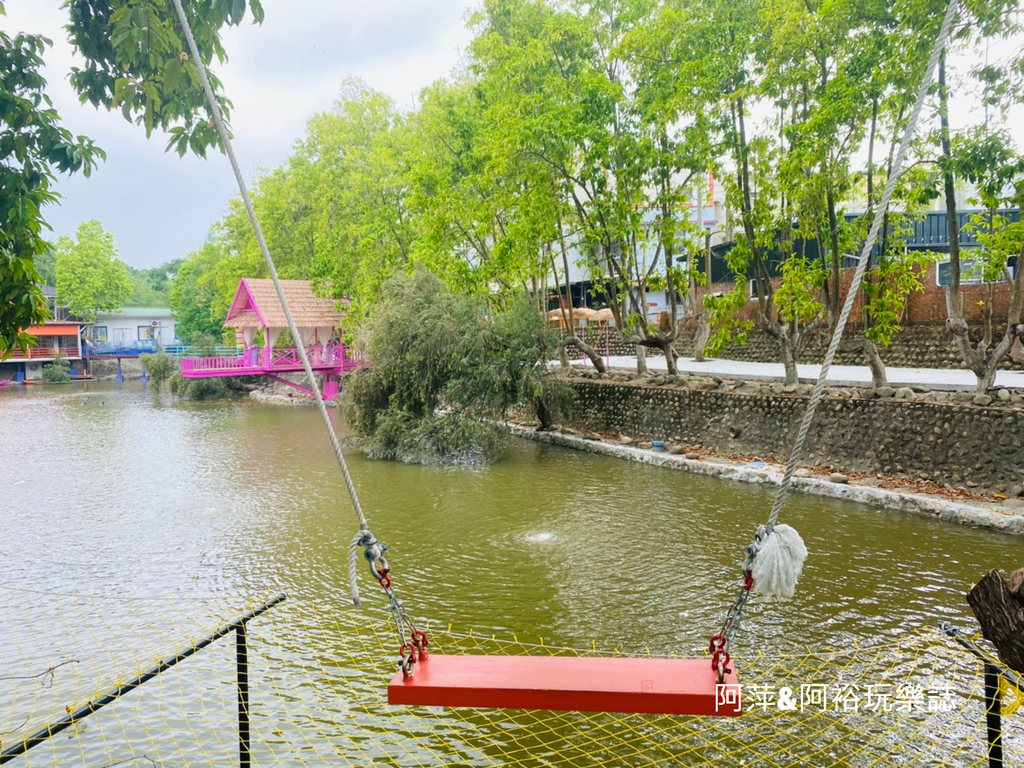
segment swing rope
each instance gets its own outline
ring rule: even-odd
[[[776,524],[792,485],[792,478],[803,453],[807,437],[831,367],[856,298],[903,163],[915,134],[919,116],[934,78],[939,59],[948,37],[959,5],[959,0],[950,0],[897,153],[863,247],[842,309],[803,417],[766,525],[759,526],[752,544],[747,549],[742,570],[743,582],[739,597],[727,613],[719,633],[712,637],[709,647],[713,667],[722,683],[731,659],[728,649],[741,622],[743,609],[756,579],[760,590],[773,594],[791,596],[807,553],[799,534],[789,526]]]
[[[424,653],[427,645],[426,635],[418,629],[397,597],[391,582],[389,565],[384,554],[387,548],[372,533],[362,508],[339,441],[297,327],[233,148],[229,133],[195,40],[181,0],[172,0],[205,93],[207,101],[231,166],[248,215],[254,229],[263,258],[285,315],[290,333],[297,342],[296,348],[343,477],[359,527],[349,546],[349,581],[354,606],[361,607],[357,579],[356,556],[357,549],[362,546],[372,574],[386,593],[399,637],[402,659],[401,665],[406,674],[410,674],[415,657]],[[405,635],[406,627],[410,630],[412,641]]]

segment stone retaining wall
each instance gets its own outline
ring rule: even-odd
[[[116,360],[98,359],[90,359],[88,363],[89,372],[96,380],[112,380],[116,378],[118,367]],[[123,358],[121,368],[124,379],[140,379],[144,370],[138,358]]]
[[[905,327],[896,335],[888,348],[880,347],[879,351],[885,365],[896,367],[953,369],[965,369],[962,359],[951,334],[942,326],[928,326]],[[724,359],[764,362],[780,362],[778,341],[758,328],[749,333],[746,345],[730,344],[718,356]],[[799,357],[799,363],[822,363],[830,338],[827,326],[814,330]],[[864,355],[858,351],[844,348],[845,343],[837,353],[835,363],[841,365],[865,365]],[[692,357],[694,352],[694,333],[687,329],[677,341],[675,347],[681,356]],[[1001,365],[1001,369],[1020,370],[1024,367],[1007,357]],[[852,328],[843,337],[853,339],[858,331]]]
[[[879,353],[887,366],[914,368],[965,369],[962,359],[952,337],[942,325],[907,326],[895,336],[889,347],[879,347]],[[718,357],[725,359],[759,362],[780,362],[778,342],[767,333],[759,329],[750,330],[746,345],[729,344]],[[586,328],[583,333],[584,339],[603,356],[607,350],[610,355],[635,355],[635,346],[627,342],[616,328],[604,329]],[[829,329],[825,325],[811,333],[799,358],[800,363],[822,363],[830,338]],[[835,364],[865,366],[864,354],[844,343],[837,354]],[[684,357],[694,357],[694,333],[692,328],[685,328],[674,345],[678,354]],[[1006,357],[1000,367],[1007,370],[1023,370],[1024,366]],[[859,331],[855,328],[847,331],[846,337],[852,340],[858,337]],[[570,359],[578,359],[583,356],[575,348],[568,351]],[[648,348],[648,356],[662,355],[659,350]]]
[[[986,406],[960,401],[959,396],[974,397],[972,393],[934,393],[952,401],[913,400],[909,389],[904,399],[830,395],[821,400],[805,454],[804,464],[860,473],[888,475],[982,493],[1003,493],[1009,496],[1024,496],[1024,410],[1017,396],[1014,402],[996,399]],[[671,441],[725,455],[755,457],[784,461],[807,403],[806,388],[789,393],[767,390],[768,385],[744,384],[704,380],[653,386],[647,383],[602,379],[571,379],[579,403],[571,425],[604,433],[621,433],[638,439]]]

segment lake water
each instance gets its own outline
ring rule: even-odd
[[[0,742],[1,746],[137,673],[279,591],[290,599],[252,623],[254,750],[258,764],[447,765],[586,765],[596,749],[574,742],[579,726],[563,719],[552,744],[522,720],[436,712],[380,717],[382,684],[393,670],[394,649],[382,600],[360,557],[360,582],[368,608],[354,612],[348,592],[347,547],[357,522],[316,410],[258,405],[245,400],[198,405],[157,397],[134,384],[80,383],[0,392],[0,619]],[[396,585],[411,612],[435,629],[551,646],[684,656],[701,653],[736,594],[743,549],[770,508],[772,490],[516,440],[507,461],[486,469],[422,467],[366,460],[354,451],[347,458],[372,530],[387,545]],[[988,569],[1024,566],[1022,540],[835,500],[793,494],[781,517],[802,533],[810,554],[796,598],[786,602],[753,596],[734,650],[738,658],[786,659],[814,650],[902,644],[916,636],[934,637],[939,620],[973,627],[963,593]],[[227,638],[14,764],[230,764],[235,754],[233,645]],[[609,754],[603,765],[645,765],[664,760],[701,764],[678,745]],[[951,651],[947,664],[974,670],[972,658]],[[1019,738],[1019,712],[1007,739]],[[62,662],[52,675],[26,679]]]

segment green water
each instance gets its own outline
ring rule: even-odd
[[[253,600],[283,590],[291,597],[255,652],[262,661],[342,670],[377,653],[341,632],[381,620],[382,603],[361,563],[360,580],[370,610],[352,615],[347,584],[347,545],[357,525],[316,410],[255,405],[246,400],[208,405],[156,400],[137,385],[79,384],[0,393],[0,510],[0,615],[7,629],[0,640],[0,676],[34,674],[61,659],[78,658],[61,694],[0,682],[0,731],[11,730],[29,716],[31,726],[104,687],[111,678],[143,666],[150,649],[190,637]],[[487,469],[435,468],[369,461],[349,453],[351,471],[374,533],[387,544],[396,582],[412,613],[437,625],[554,645],[684,655],[701,651],[734,597],[743,550],[770,507],[771,490],[518,441],[506,462]],[[780,604],[754,596],[736,650],[757,648],[769,655],[897,638],[945,619],[970,626],[963,593],[984,571],[1022,565],[1022,540],[844,502],[794,494],[781,517],[801,532],[811,553],[796,598]],[[172,764],[229,764],[233,703],[229,646],[198,663],[200,682],[219,692],[199,695],[182,681],[149,695],[145,688],[57,747],[42,747],[30,764],[105,764],[144,753]],[[325,721],[319,733],[336,731],[357,744],[365,730],[353,723],[348,702],[331,712],[330,696],[286,692],[302,705],[281,704],[282,677],[275,677],[276,691],[254,694],[276,724],[256,727],[268,764],[302,761],[290,734],[304,733],[315,760],[329,763],[291,713]],[[394,757],[369,757],[351,764],[406,764]],[[454,743],[450,765],[474,763]],[[323,631],[324,617],[339,616],[337,631]],[[305,632],[289,623],[316,614]],[[188,722],[186,736],[167,731]],[[407,764],[445,764],[423,757]],[[377,662],[387,677],[391,658]]]

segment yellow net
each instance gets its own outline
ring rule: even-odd
[[[778,657],[740,650],[738,666],[746,714],[739,718],[704,718],[517,710],[466,710],[389,707],[385,687],[394,670],[396,641],[382,609],[339,611],[311,602],[288,600],[248,624],[250,708],[254,765],[451,766],[632,766],[720,764],[770,766],[987,765],[983,683],[980,661],[938,633],[907,634],[873,646],[820,649]],[[0,638],[0,746],[6,751],[27,736],[194,643],[253,607],[218,599],[110,597],[0,588],[0,614],[7,629]],[[229,635],[13,761],[11,765],[228,765],[239,758],[234,637]],[[429,627],[434,652],[575,655],[580,651]],[[1003,744],[1007,765],[1024,761],[1024,722],[1019,711],[1005,718]]]

